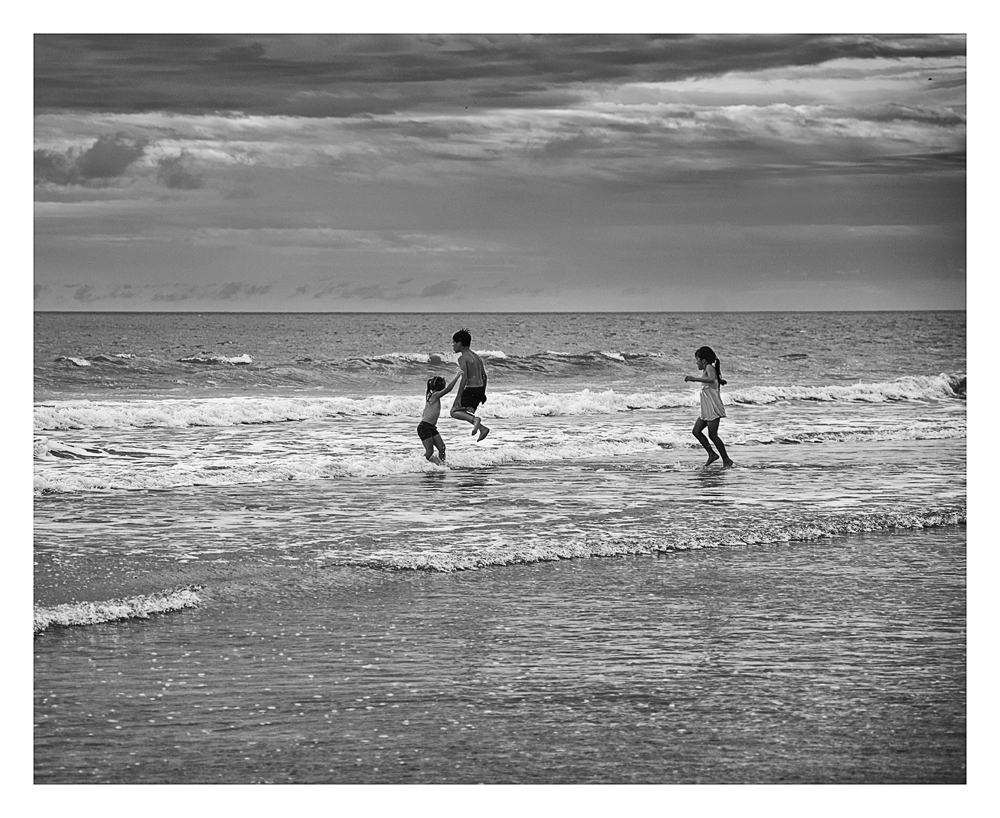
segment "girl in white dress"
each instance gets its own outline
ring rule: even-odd
[[[723,468],[730,468],[734,462],[729,458],[724,444],[718,433],[720,418],[727,416],[721,398],[720,387],[728,382],[721,377],[721,363],[711,347],[703,346],[696,351],[695,356],[697,366],[703,376],[685,376],[685,382],[701,382],[703,386],[700,395],[700,415],[693,428],[693,433],[708,453],[709,457],[705,465],[709,465],[721,457],[723,462]],[[714,451],[704,433],[707,427],[708,435],[718,452]]]

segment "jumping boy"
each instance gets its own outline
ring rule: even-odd
[[[461,379],[455,401],[450,413],[451,417],[469,422],[473,425],[472,435],[478,434],[477,442],[486,438],[490,430],[475,413],[479,405],[486,401],[486,391],[487,377],[482,358],[470,349],[472,335],[463,328],[453,335],[453,350],[459,354],[458,361]]]

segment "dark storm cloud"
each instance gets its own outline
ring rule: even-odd
[[[840,58],[963,57],[965,40],[928,35],[898,36],[848,35],[420,35],[241,36],[237,35],[35,35],[35,109],[85,109],[118,112],[161,110],[174,112],[235,111],[250,114],[341,116],[404,110],[431,103],[462,107],[534,107],[567,104],[575,84],[611,81],[659,82],[792,66],[810,66]]]
[[[36,184],[46,182],[61,185],[75,184],[79,182],[80,176],[71,154],[61,154],[57,152],[44,149],[35,149],[34,154],[34,179]]]
[[[80,184],[92,181],[105,181],[121,177],[130,165],[144,155],[149,140],[132,137],[122,132],[111,135],[102,135],[86,150],[79,154],[71,150],[63,153],[42,149],[34,151],[34,175],[36,183],[49,182],[62,185]]]
[[[77,162],[80,173],[85,179],[102,179],[122,176],[130,164],[143,156],[148,140],[130,137],[126,134],[120,133],[113,135],[101,135],[90,148],[81,154]]]

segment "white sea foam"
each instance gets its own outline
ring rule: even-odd
[[[828,402],[843,401],[855,401],[877,403],[893,401],[936,400],[960,397],[955,387],[963,380],[943,373],[935,376],[906,376],[889,382],[873,383],[858,383],[850,385],[802,386],[763,386],[741,389],[723,390],[724,401],[727,397],[733,402],[764,404],[782,401],[798,400]]]
[[[179,359],[182,363],[213,364],[248,365],[253,363],[252,357],[248,354],[244,354],[237,356],[225,356],[219,355],[197,356],[192,356]]]
[[[362,477],[379,477],[426,472],[441,468],[429,463],[418,449],[407,445],[406,451],[387,451],[365,447],[357,453],[313,453],[263,457],[256,451],[233,454],[207,453],[139,469],[131,449],[123,453],[127,456],[106,457],[88,469],[43,469],[35,473],[33,487],[36,494],[72,493],[84,491],[150,490],[195,486],[221,486]],[[606,459],[679,445],[689,436],[671,432],[660,434],[627,432],[609,441],[591,436],[538,443],[520,442],[502,445],[484,445],[455,452],[451,446],[447,462],[451,468],[476,469],[519,463],[550,463],[597,457]],[[70,456],[59,454],[66,446],[36,441],[36,460]],[[94,458],[110,453],[92,450]]]
[[[418,553],[383,550],[359,559],[330,552],[319,557],[329,564],[356,565],[393,570],[427,570],[441,572],[453,572],[491,567],[590,557],[654,554],[660,552],[786,542],[799,542],[871,532],[966,524],[967,514],[963,504],[917,512],[854,514],[804,520],[799,523],[751,528],[714,535],[688,536],[636,537],[607,535],[532,541],[526,544],[511,542],[478,550],[471,554],[429,550]]]
[[[308,420],[342,414],[409,417],[419,415],[423,405],[420,396],[373,396],[362,398],[340,397],[318,398],[248,397],[145,401],[60,401],[37,404],[34,409],[35,431],[129,427],[226,426]],[[624,392],[585,389],[572,392],[538,392],[527,390],[491,391],[484,412],[488,417],[505,418],[615,414],[636,409],[659,409],[697,405],[697,390],[661,392]],[[769,404],[781,401],[844,402],[930,401],[959,398],[955,377],[943,374],[931,377],[911,376],[885,383],[804,387],[755,387],[722,391],[724,404]]]
[[[372,360],[382,360],[387,359],[393,361],[401,361],[407,363],[413,363],[426,364],[436,360],[442,360],[439,356],[426,353],[393,352],[383,355],[377,356]]]
[[[152,614],[170,612],[197,606],[200,602],[198,592],[202,586],[194,585],[148,595],[94,602],[78,602],[49,607],[35,606],[33,620],[35,634],[54,626],[69,626],[90,625],[119,620],[138,618],[146,619]]]
[[[227,426],[295,421],[345,414],[419,416],[422,403],[419,397],[377,396],[363,399],[340,398],[288,398],[254,397],[118,401],[88,401],[84,400],[46,403],[37,405],[34,412],[35,430],[40,430],[212,426]]]
[[[152,490],[191,486],[224,486],[276,482],[416,474],[433,469],[407,435],[387,438],[377,429],[352,428],[351,446],[342,446],[343,436],[337,432],[334,441],[304,443],[299,437],[274,430],[269,436],[243,441],[241,451],[205,445],[185,455],[157,448],[144,448],[124,443],[97,446],[67,442],[41,435],[35,438],[34,457],[39,464],[34,477],[34,491],[39,494],[115,490]],[[665,423],[631,424],[588,423],[570,428],[551,427],[543,435],[512,428],[502,437],[491,437],[484,445],[462,446],[449,434],[449,465],[454,468],[486,468],[511,464],[546,464],[593,458],[612,465],[616,458],[668,449],[685,450],[698,447],[686,426]],[[967,434],[964,418],[929,419],[898,423],[879,421],[871,428],[817,429],[806,426],[769,431],[732,424],[726,431],[725,440],[731,448],[751,444],[811,444],[903,440],[957,439]],[[73,468],[56,467],[57,461],[75,460]]]

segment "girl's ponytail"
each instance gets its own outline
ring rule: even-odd
[[[720,387],[726,385],[727,381],[722,378],[721,371],[721,362],[717,357],[715,363],[717,379]]]
[[[715,368],[717,381],[720,387],[728,382],[721,377],[721,363],[713,350],[707,346],[703,346],[696,351],[696,356],[710,364]]]

